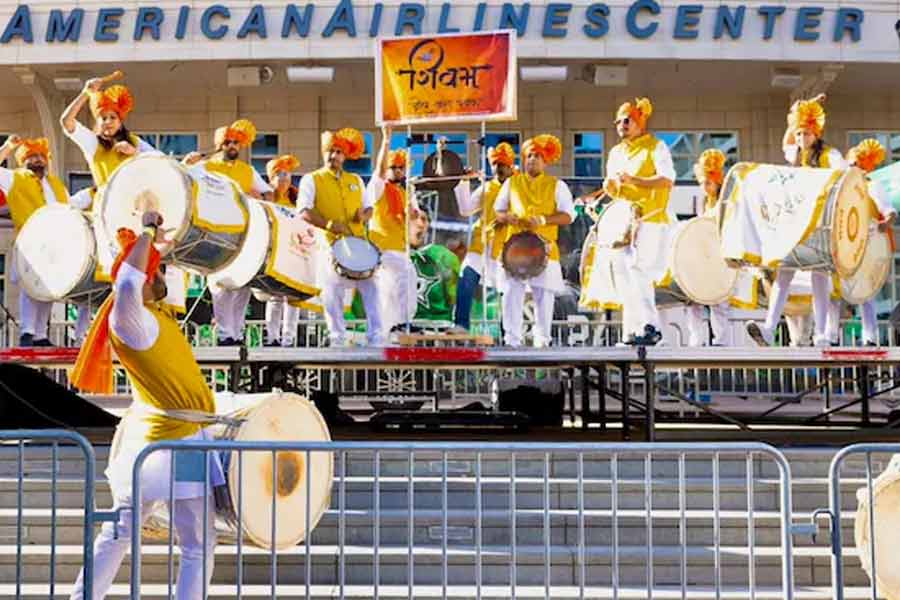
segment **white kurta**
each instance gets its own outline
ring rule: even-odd
[[[485,280],[484,285],[492,287],[497,287],[497,275],[500,268],[499,262],[491,257],[491,243],[484,243],[484,253],[467,252],[462,263],[460,273],[469,267]],[[481,185],[474,192],[463,199],[457,196],[458,207],[462,216],[470,217],[481,211],[483,216],[482,204],[485,192],[485,186]],[[482,233],[491,224],[482,223]]]

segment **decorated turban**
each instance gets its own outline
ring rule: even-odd
[[[113,111],[118,115],[120,120],[125,120],[134,107],[134,99],[128,88],[122,85],[113,85],[99,92],[93,92],[90,96],[90,105],[91,111],[95,118],[100,116],[103,112]]]
[[[216,130],[214,136],[214,145],[219,150],[226,141],[236,141],[242,148],[250,145],[255,140],[257,133],[255,125],[250,121],[246,119],[240,119],[228,126],[221,127]]]
[[[616,120],[628,118],[637,123],[641,129],[645,129],[648,121],[653,112],[653,107],[651,101],[647,98],[636,98],[633,102],[629,101],[622,104],[619,108],[616,114]]]
[[[867,173],[872,171],[882,163],[886,156],[886,151],[883,145],[876,140],[870,138],[862,141],[848,152],[847,159],[849,163],[853,164]]]
[[[400,167],[405,168],[407,164],[407,151],[403,149],[399,149],[395,151],[391,151],[388,155],[388,167]]]
[[[358,130],[351,128],[344,128],[336,132],[327,131],[322,134],[321,139],[323,153],[326,153],[334,148],[338,149],[350,160],[356,160],[365,152],[365,142],[362,135]]]
[[[16,161],[22,166],[29,157],[37,155],[42,155],[46,160],[50,159],[51,155],[47,138],[38,138],[36,139],[26,139],[21,142],[16,149],[15,154]]]
[[[508,142],[503,142],[494,147],[490,148],[488,151],[488,159],[491,164],[503,164],[512,167],[515,163],[516,156],[514,148]]]
[[[720,185],[724,182],[724,167],[726,160],[726,155],[717,149],[708,149],[702,152],[697,162],[694,166],[694,172],[696,179],[700,182],[706,180],[710,180]]]
[[[274,178],[275,174],[279,171],[282,171],[290,173],[296,170],[300,167],[300,162],[294,155],[286,154],[275,158],[269,161],[266,166],[266,172],[270,180]]]
[[[562,144],[558,138],[549,134],[542,134],[525,141],[522,148],[522,155],[527,156],[533,152],[536,152],[541,155],[545,163],[549,165],[558,162],[562,155]]]
[[[110,339],[109,318],[115,297],[112,293],[103,303],[96,316],[79,353],[72,375],[72,383],[78,388],[84,391],[98,393],[111,393],[113,389],[112,349]],[[136,244],[138,237],[131,229],[121,228],[117,232],[117,238],[121,250],[113,265],[111,272],[114,281],[121,266]],[[148,278],[154,277],[159,268],[161,260],[160,253],[151,245],[149,258],[145,272]]]
[[[810,131],[817,137],[821,137],[824,131],[826,120],[826,114],[824,109],[820,103],[814,100],[801,100],[794,104],[788,116],[788,124],[793,129],[801,129],[805,131]]]

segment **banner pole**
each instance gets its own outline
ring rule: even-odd
[[[482,297],[482,334],[486,334],[488,330],[487,321],[487,307],[488,297],[487,288],[488,262],[492,254],[492,250],[488,244],[488,228],[490,224],[486,222],[486,216],[487,212],[483,206],[480,218],[482,222],[481,232],[482,242],[482,275],[481,279]],[[487,148],[486,143],[486,121],[481,121],[481,128],[480,161],[479,170],[480,174],[479,179],[482,192],[482,198],[484,198],[487,178],[486,169]]]
[[[411,173],[412,163],[411,142],[412,130],[411,125],[407,125],[406,130],[406,138],[405,142],[406,150],[406,194],[407,200],[404,206],[406,231],[404,232],[405,246],[405,253],[407,261],[407,266],[412,265],[413,267],[412,271],[407,278],[407,284],[403,301],[407,317],[405,327],[407,336],[411,335],[413,321],[417,312],[418,300],[417,295],[414,304],[414,309],[409,317],[410,309],[408,305],[409,299],[410,286],[417,286],[417,280],[418,274],[412,261],[411,252],[410,227],[410,220],[411,214],[410,207],[410,203],[415,197],[415,187],[412,181]]]

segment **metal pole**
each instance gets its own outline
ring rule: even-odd
[[[415,196],[415,188],[411,180],[411,141],[412,129],[411,125],[407,125],[406,132],[406,139],[405,143],[407,155],[406,164],[406,201],[404,209],[405,213],[404,249],[406,258],[409,264],[412,264],[410,248],[410,237],[409,233],[410,225],[410,202]],[[409,299],[410,286],[416,286],[417,272],[413,267],[413,272],[407,281],[407,287],[406,292],[403,296],[403,305],[405,314],[409,315],[408,297]],[[411,334],[411,327],[412,321],[415,317],[415,311],[413,311],[413,315],[406,319],[405,327],[407,336]],[[417,308],[418,297],[415,302]]]
[[[481,279],[482,295],[482,334],[486,334],[487,330],[487,286],[488,262],[492,256],[492,252],[488,245],[488,227],[490,224],[486,222],[486,210],[482,206],[480,218],[482,222],[481,232],[482,242],[482,275]],[[487,156],[486,137],[486,121],[481,121],[481,133],[480,168],[485,166]],[[485,171],[481,168],[479,180],[483,199],[487,179]]]

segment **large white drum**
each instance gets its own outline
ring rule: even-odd
[[[237,255],[243,243],[248,221],[247,200],[234,183],[227,178],[198,169],[189,171],[174,159],[156,155],[142,155],[122,165],[110,178],[107,185],[99,191],[100,221],[110,239],[115,241],[118,228],[127,227],[139,233],[143,211],[152,209],[162,213],[165,228],[173,230],[166,237],[173,242],[172,248],[163,249],[167,260],[206,274],[227,266]]]
[[[869,239],[860,267],[853,276],[841,279],[841,295],[848,303],[857,305],[862,304],[877,296],[889,277],[893,260],[893,248],[887,233],[881,232],[876,230],[869,233]]]
[[[45,302],[65,300],[72,302],[88,301],[91,297],[105,294],[109,288],[109,283],[96,280],[97,260],[97,246],[91,223],[81,212],[63,204],[45,205],[33,213],[21,229],[15,240],[13,256],[14,267],[19,283],[30,297]]]
[[[706,305],[717,305],[728,300],[732,296],[738,277],[738,271],[727,266],[722,254],[717,222],[714,216],[699,216],[679,224],[672,237],[673,241],[669,257],[671,274],[680,291],[695,303]]]
[[[220,542],[234,543],[239,529],[242,533],[242,541],[266,549],[284,549],[292,547],[307,538],[329,507],[334,470],[334,458],[332,452],[305,452],[283,451],[274,454],[270,451],[244,451],[240,459],[237,452],[228,451],[221,456],[227,485],[215,488],[217,518],[216,534]],[[324,419],[312,403],[298,395],[276,391],[270,394],[238,395],[234,398],[240,405],[252,400],[252,406],[229,414],[231,418],[243,420],[242,425],[225,428],[216,438],[241,442],[330,442],[330,435]],[[143,528],[143,534],[146,539],[168,540],[169,509],[161,505],[155,509]],[[272,534],[273,497],[276,523],[274,538]]]
[[[310,225],[288,208],[268,202],[248,199],[249,224],[243,246],[235,259],[226,267],[208,276],[209,285],[229,289],[238,289],[249,287],[267,296],[287,297],[299,300],[305,300],[318,294],[320,289],[316,285],[316,263],[320,255],[317,235]]]
[[[874,543],[875,571],[879,595],[890,600],[900,600],[900,555],[897,551],[897,531],[900,531],[900,455],[894,455],[885,471],[873,481],[874,515],[875,530]],[[871,540],[868,487],[857,489],[857,510],[854,529],[855,544],[862,568],[872,579]]]

